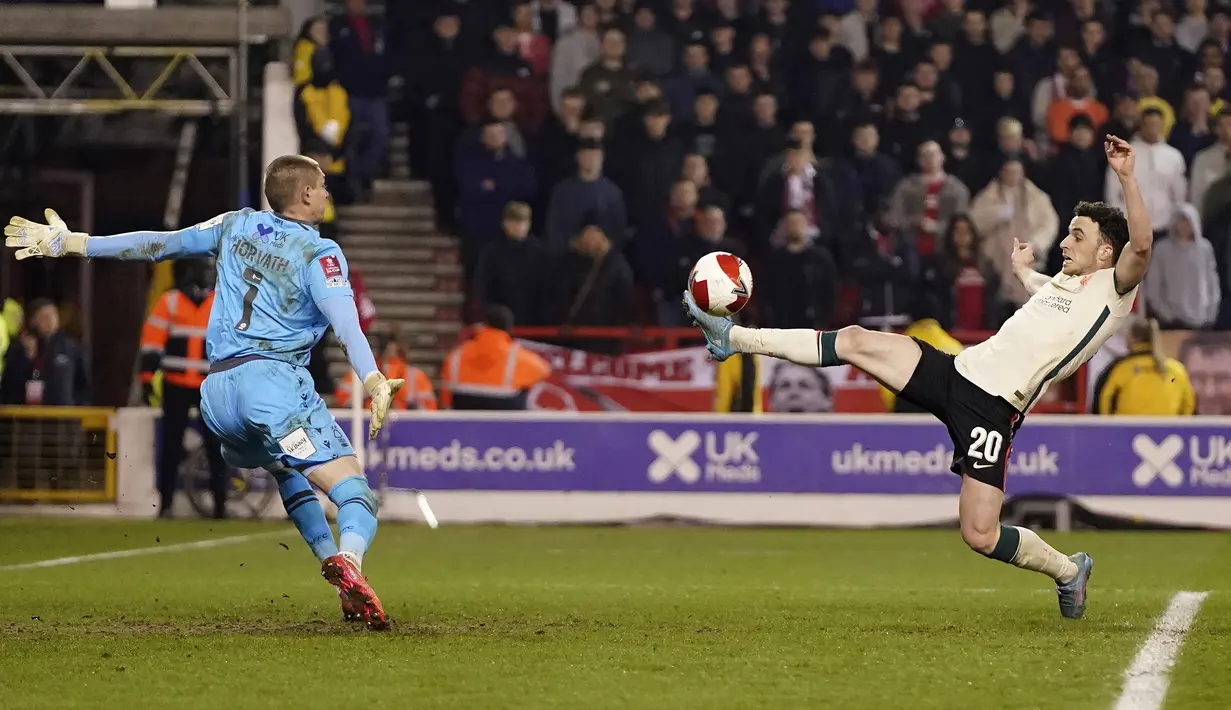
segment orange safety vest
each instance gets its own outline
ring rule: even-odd
[[[516,343],[506,331],[482,326],[471,339],[452,350],[446,358],[442,372],[441,401],[444,408],[491,409],[525,408],[524,396],[527,390],[550,375],[551,368],[542,357]]]
[[[141,378],[143,383],[152,383],[156,371],[163,370],[164,383],[187,388],[199,388],[209,370],[205,349],[205,337],[214,297],[212,290],[199,306],[177,289],[171,289],[160,298],[143,326],[141,341]]]
[[[438,409],[437,399],[430,380],[421,369],[409,365],[403,358],[392,358],[386,361],[378,361],[378,368],[389,379],[406,379],[406,384],[395,396],[392,408],[405,410],[413,408],[423,410],[434,411]],[[335,388],[335,399],[338,407],[348,407],[352,400],[352,384],[349,376]],[[365,406],[370,405],[370,398],[365,396]]]

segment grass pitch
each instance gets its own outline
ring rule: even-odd
[[[0,519],[1,567],[43,560],[249,534],[261,536],[220,547],[2,571],[0,583],[0,706],[7,710],[59,708],[544,708],[932,708],[957,709],[1110,708],[1121,689],[1123,672],[1176,590],[1210,591],[1173,672],[1167,710],[1231,708],[1231,535],[1208,533],[1095,533],[1045,536],[1063,551],[1087,550],[1097,562],[1086,620],[1062,620],[1048,580],[977,556],[965,549],[956,531],[772,531],[681,528],[441,528],[383,525],[364,568],[396,622],[391,633],[374,633],[343,625],[333,590],[320,578],[317,563],[289,524]]]

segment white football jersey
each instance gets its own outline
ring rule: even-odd
[[[960,374],[985,391],[1006,400],[1025,414],[1053,383],[1073,374],[1118,330],[1132,309],[1138,287],[1123,295],[1116,293],[1113,267],[1084,276],[1056,275],[1013,314],[997,333],[987,340],[964,350],[956,356],[956,369]]]

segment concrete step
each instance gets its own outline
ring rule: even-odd
[[[404,179],[410,179],[412,176],[412,172],[407,160],[403,164],[399,164],[391,160],[390,171],[391,178]]]
[[[408,288],[382,289],[369,288],[367,292],[377,306],[378,312],[381,304],[416,303],[462,304],[463,296],[458,288],[446,289],[436,289]]]
[[[381,294],[379,298],[388,298],[392,300],[397,300],[395,295],[407,292],[423,292],[427,291],[445,293],[459,293],[463,290],[460,274],[454,275],[408,275],[395,278],[383,277],[379,282],[364,276],[364,282],[368,289],[370,294]],[[372,295],[373,300],[378,302],[378,295]]]
[[[406,234],[365,232],[361,233],[342,234],[338,240],[349,258],[352,249],[383,249],[391,257],[408,248],[423,249],[456,249],[460,246],[456,238],[431,234]]]
[[[373,195],[431,195],[431,188],[429,182],[418,180],[376,179],[373,184]]]
[[[391,253],[388,248],[360,247],[354,249],[346,248],[345,253],[350,263],[363,264],[363,273],[381,273],[400,272],[411,264],[459,264],[459,257],[456,249],[451,247],[435,247],[421,248],[417,246],[408,246]]]
[[[389,135],[388,148],[389,152],[402,151],[409,149],[409,137],[408,130],[400,133],[395,133],[391,130]]]
[[[435,347],[417,348],[407,343],[406,353],[411,363],[423,362],[440,363],[449,350]],[[347,362],[345,356],[340,347],[330,346],[326,351],[331,362]]]
[[[460,321],[461,313],[460,304],[439,304],[419,302],[389,303],[377,306],[378,318],[396,321],[421,320],[432,320],[455,324]]]
[[[340,234],[364,233],[389,233],[397,235],[408,234],[426,234],[431,235],[436,233],[434,219],[391,219],[377,218],[347,217],[337,221]]]
[[[338,211],[339,223],[344,222],[350,219],[377,220],[432,220],[434,216],[434,210],[430,203],[423,205],[352,205],[340,207]]]
[[[363,268],[363,279],[366,286],[371,289],[418,288],[415,284],[426,283],[427,279],[461,279],[461,267],[454,264],[429,264],[407,264],[396,273],[389,273],[369,274],[367,268]]]

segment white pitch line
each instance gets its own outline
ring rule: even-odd
[[[241,543],[262,538],[285,535],[288,531],[251,534],[209,539],[190,542],[139,548],[56,558],[26,563],[0,566],[0,572],[55,567],[90,562],[192,550],[213,548]]]
[[[1176,661],[1185,638],[1208,592],[1195,592],[1181,591],[1173,596],[1167,609],[1158,619],[1150,636],[1146,639],[1132,663],[1124,672],[1124,686],[1113,710],[1159,710],[1163,705],[1169,686],[1169,673]]]

